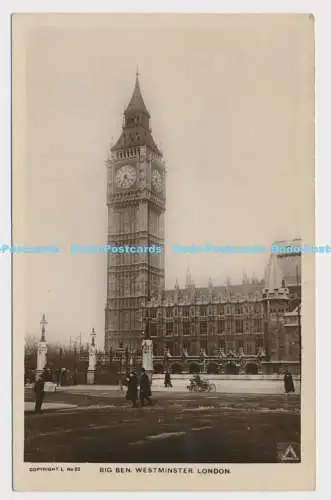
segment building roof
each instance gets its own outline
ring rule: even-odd
[[[201,298],[205,297],[207,300],[210,296],[210,294],[214,297],[231,298],[231,300],[242,299],[250,299],[254,300],[262,297],[263,284],[240,284],[236,285],[225,286],[200,287],[189,286],[187,287],[178,289],[178,288],[167,290],[163,293],[166,300],[174,300],[177,293],[180,298],[191,298],[193,294],[197,298]]]
[[[124,113],[125,119],[125,123],[120,137],[113,147],[112,146],[111,151],[115,151],[128,148],[132,148],[142,146],[147,146],[152,151],[162,157],[162,154],[155,142],[153,138],[149,123],[150,115],[144,102],[140,87],[139,78],[137,73],[135,85],[131,99]],[[135,116],[141,113],[147,117],[143,122],[134,122]],[[131,121],[130,127],[126,124],[129,120]]]
[[[119,139],[111,149],[113,151],[128,148],[140,146],[146,146],[153,151],[162,157],[162,154],[155,142],[151,133],[151,131],[148,131],[142,127],[137,126],[132,129],[131,137],[127,131],[123,130]]]
[[[132,113],[141,112],[145,114],[149,117],[150,117],[150,115],[145,104],[143,99],[139,81],[139,75],[137,72],[136,76],[136,80],[134,90],[130,101],[126,109],[124,114],[126,115]]]

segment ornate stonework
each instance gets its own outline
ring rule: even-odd
[[[108,243],[117,246],[143,247],[155,245],[164,247],[164,228],[163,215],[165,208],[165,167],[162,155],[153,138],[150,126],[150,116],[143,99],[137,74],[135,86],[131,99],[124,113],[123,129],[119,139],[111,149],[111,154],[107,162],[108,176],[108,192],[107,196],[108,214]],[[105,317],[105,350],[118,348],[121,343],[139,348],[141,343],[140,337],[143,317],[141,309],[164,282],[164,261],[163,254],[133,253],[122,255],[113,255],[109,253],[107,274],[108,278]],[[163,186],[160,182],[163,178]]]

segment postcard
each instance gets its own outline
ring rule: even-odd
[[[13,242],[3,242],[1,251],[13,254],[13,484],[16,491],[209,490],[311,490],[315,488],[315,379],[314,262],[316,253],[327,253],[331,249],[314,246],[314,16],[304,14],[107,14],[14,14],[12,20],[12,198]]]

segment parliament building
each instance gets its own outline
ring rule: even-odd
[[[146,335],[153,340],[154,360],[154,369],[157,374],[169,369],[172,373],[199,372],[226,374],[276,374],[288,369],[295,373],[300,373],[301,329],[301,253],[270,254],[264,280],[243,280],[243,284],[215,286],[210,279],[206,287],[196,287],[192,276],[187,272],[185,287],[181,288],[177,282],[173,290],[165,290],[164,253],[138,253],[108,254],[107,271],[107,300],[105,310],[105,352],[121,353],[124,349],[133,364],[139,359],[142,339]],[[108,244],[123,246],[164,247],[164,217],[166,205],[166,167],[163,155],[153,138],[149,112],[143,100],[137,73],[133,94],[124,113],[122,131],[118,140],[112,147],[107,163]],[[283,246],[290,245],[294,242],[277,242]]]

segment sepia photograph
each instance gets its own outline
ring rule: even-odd
[[[314,244],[314,18],[310,14],[19,14],[12,16],[13,138],[13,242],[1,251],[13,253],[13,395],[14,483],[22,490],[76,488],[79,483],[94,489],[150,489],[160,479],[165,489],[185,478],[210,484],[211,489],[238,489],[238,480],[243,488],[276,489],[313,489],[315,477],[315,411],[314,254],[326,251]]]

